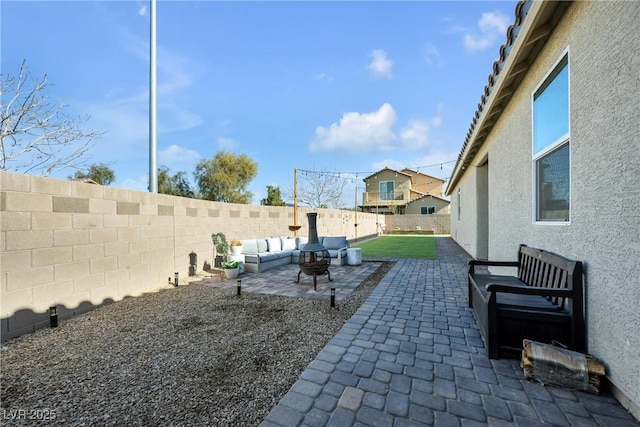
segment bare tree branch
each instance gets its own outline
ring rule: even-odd
[[[308,204],[311,208],[332,208],[336,209],[341,208],[342,200],[347,181],[341,178],[335,173],[322,170],[323,171],[303,172],[298,187],[298,200],[302,203]]]
[[[76,118],[69,117],[62,110],[68,106],[65,99],[62,103],[50,101],[45,91],[49,84],[46,74],[39,80],[34,79],[29,72],[24,60],[17,76],[2,77],[0,84],[0,115],[1,119],[0,136],[0,169],[24,173],[37,173],[48,175],[56,170],[69,167],[80,168],[85,165],[89,150],[93,147],[93,140],[105,133],[83,129],[79,126],[88,120],[89,116]]]

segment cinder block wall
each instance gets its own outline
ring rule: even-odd
[[[396,230],[412,231],[418,229],[418,227],[422,230],[434,230],[434,234],[449,234],[451,223],[449,214],[434,214],[430,215],[414,214],[408,214],[404,215],[385,215],[385,231],[390,232]]]
[[[294,222],[293,208],[220,203],[5,172],[0,171],[0,248],[1,332],[3,340],[49,325],[48,307],[56,305],[60,318],[69,317],[104,303],[161,289],[177,271],[181,277],[187,277],[190,252],[198,254],[198,272],[206,262],[211,263],[213,252],[211,233],[224,232],[228,239],[293,235],[289,228]],[[318,209],[318,235],[346,235],[349,240],[359,237],[376,235],[376,214],[357,213],[357,226],[354,212],[328,209]],[[307,214],[309,208],[300,207],[298,213],[299,235],[308,235]]]

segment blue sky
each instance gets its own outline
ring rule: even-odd
[[[400,169],[406,166],[447,180],[463,142],[493,64],[506,37],[506,28],[513,23],[516,1],[309,2],[305,1],[269,2],[171,1],[157,0],[158,123],[158,166],[168,166],[171,173],[186,171],[190,179],[196,163],[222,150],[249,156],[258,164],[258,175],[250,186],[256,205],[266,194],[266,185],[277,185],[284,191],[293,187],[293,169],[336,172],[349,179],[344,200],[353,200],[353,186],[363,187],[363,177],[385,167]],[[85,127],[106,133],[95,142],[90,163],[108,163],[117,175],[114,186],[147,191],[148,174],[149,1],[1,1],[1,74],[16,75],[24,58],[33,76],[48,74],[50,98],[68,101],[67,114],[91,116]],[[66,169],[51,176],[65,178],[74,172]]]

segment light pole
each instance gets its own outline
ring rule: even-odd
[[[289,226],[289,230],[294,232],[294,236],[298,236],[298,230],[302,227],[298,222],[298,201],[297,178],[297,168],[294,168],[294,224]]]
[[[149,80],[150,84],[149,111],[150,116],[149,121],[149,191],[153,193],[158,193],[157,174],[157,166],[156,162],[157,152],[156,126],[157,112],[157,96],[156,89],[157,85],[156,78],[157,73],[156,56],[156,0],[150,0],[150,76]]]

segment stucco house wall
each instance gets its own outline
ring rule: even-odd
[[[424,194],[424,193],[428,193],[433,194],[441,198],[443,195],[444,180],[425,174],[419,173],[415,171],[408,169],[403,169],[402,172],[408,174],[412,176],[414,181],[412,187],[412,189]]]
[[[373,176],[365,180],[366,191],[365,193],[364,204],[373,204],[375,210],[375,202],[378,201],[380,205],[395,204],[405,204],[409,196],[409,192],[411,188],[411,179],[409,175],[386,169],[384,169]],[[381,200],[379,182],[391,181],[394,182],[394,194],[397,200]]]
[[[445,199],[442,194],[443,180],[405,168],[401,171],[385,168],[364,179],[366,190],[363,194],[363,207],[365,211],[373,212],[377,210],[381,213],[420,214],[422,206],[435,206],[437,214],[448,214],[449,201]],[[380,182],[394,182],[394,200],[380,200]]]
[[[449,207],[450,203],[446,200],[441,199],[436,197],[429,196],[425,196],[411,202],[407,205],[404,214],[421,214],[421,208],[424,207],[431,206],[435,208],[435,214],[442,214],[444,215],[449,213]]]
[[[472,256],[477,259],[487,259],[487,246],[486,235],[488,231],[488,225],[486,215],[486,193],[484,198],[478,198],[479,188],[486,188],[486,173],[479,168],[475,167],[469,169],[466,173],[464,179],[459,182],[451,196],[451,204],[450,208],[451,222],[451,235],[458,243],[462,247]],[[485,215],[481,215],[480,212],[485,212]]]
[[[640,355],[640,293],[637,276],[640,253],[640,117],[640,2],[574,2],[569,6],[542,49],[530,64],[525,76],[497,121],[471,167],[465,170],[455,187],[449,189],[452,203],[452,236],[474,257],[478,252],[476,226],[482,222],[474,212],[478,204],[473,194],[478,187],[478,167],[488,158],[488,257],[497,260],[513,260],[520,243],[543,248],[584,262],[588,351],[605,362],[608,377],[619,400],[640,419],[640,370],[637,365]],[[547,225],[533,222],[532,121],[532,94],[565,52],[569,54],[571,211],[569,223]],[[461,190],[461,220],[457,221],[457,189]]]

